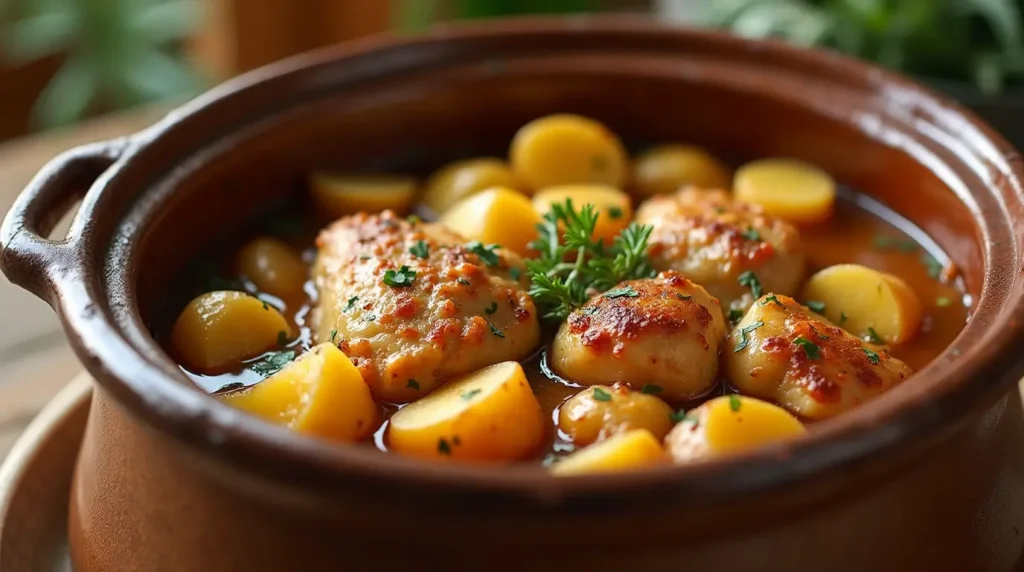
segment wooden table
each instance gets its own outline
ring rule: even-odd
[[[0,461],[4,458],[16,438],[44,404],[75,376],[81,367],[68,346],[56,316],[45,303],[0,277]],[[145,108],[84,123],[68,130],[43,134],[0,145],[0,213],[6,213],[16,196],[42,165],[60,152],[78,145],[132,133],[156,121],[167,110],[163,108]]]

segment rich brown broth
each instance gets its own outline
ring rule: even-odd
[[[866,195],[841,189],[833,218],[821,226],[801,229],[801,237],[809,262],[808,275],[822,268],[839,263],[856,263],[896,275],[906,281],[922,302],[924,317],[920,331],[911,342],[893,348],[892,353],[918,371],[951,343],[967,320],[971,303],[946,256],[930,239],[908,221]],[[163,334],[190,296],[216,289],[242,289],[280,310],[301,334],[285,348],[301,353],[314,345],[309,317],[316,300],[316,291],[311,280],[307,281],[302,297],[284,300],[259,292],[251,282],[233,274],[231,264],[236,245],[247,239],[268,234],[278,237],[300,250],[306,263],[311,264],[315,255],[313,244],[318,229],[323,222],[308,214],[302,206],[275,212],[263,225],[254,225],[249,233],[233,239],[231,244],[187,272],[178,291],[184,295],[170,304],[167,326],[158,328]],[[560,404],[582,387],[545,373],[543,349],[539,351],[523,363],[533,388],[546,414],[554,419],[552,432],[535,458],[548,458],[572,451],[573,445],[557,433],[557,411]],[[262,376],[243,365],[236,370],[214,375],[201,374],[182,368],[188,377],[200,387],[212,393],[227,386],[252,385],[262,380]],[[386,419],[401,405],[383,404],[385,421],[375,434],[373,441],[377,448],[385,450]],[[728,390],[723,380],[711,394],[718,395]],[[674,407],[690,408],[698,403],[672,403]]]

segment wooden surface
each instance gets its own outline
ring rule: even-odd
[[[0,277],[0,459],[5,457],[13,442],[32,418],[81,368],[68,346],[57,319],[46,304]],[[0,145],[0,212],[6,213],[14,199],[39,168],[58,153],[78,145],[131,133],[151,124],[164,113],[165,109],[142,109],[84,123],[71,130],[48,133]]]

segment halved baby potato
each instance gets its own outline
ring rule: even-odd
[[[673,411],[664,401],[652,394],[632,391],[625,385],[610,386],[594,386],[584,389],[564,402],[559,408],[558,427],[577,446],[584,446],[633,429],[647,429],[657,439],[662,439],[672,427],[671,416]],[[648,385],[648,392],[660,392],[661,387]]]
[[[498,244],[521,255],[529,255],[530,251],[528,244],[537,238],[536,225],[541,221],[528,197],[508,187],[494,187],[468,197],[450,208],[441,217],[439,222],[467,239],[476,240],[486,244]]]
[[[570,114],[554,114],[537,119],[521,127],[512,140],[510,152],[510,160],[515,177],[533,191],[552,186],[572,184],[601,184],[621,188],[626,181],[628,157],[624,148],[616,135],[600,122],[582,116]]]
[[[593,205],[597,218],[593,234],[595,240],[603,239],[605,245],[611,245],[614,239],[632,220],[633,213],[629,196],[616,188],[604,185],[578,185],[549,186],[537,192],[533,198],[533,206],[541,216],[551,211],[553,203],[560,205],[570,200],[577,211],[586,205]]]
[[[370,391],[357,368],[343,352],[331,343],[324,343],[313,348],[265,380],[245,390],[218,395],[226,403],[275,424],[285,426],[298,432],[343,442],[356,442],[366,438],[375,431],[380,421],[380,408],[374,401]]]
[[[825,306],[821,313],[834,323],[852,333],[875,343],[901,344],[910,341],[918,332],[923,312],[921,302],[911,288],[899,277],[860,265],[852,264],[840,264],[823,269],[811,277],[805,286],[803,294],[805,300],[819,301]]]
[[[666,448],[676,463],[686,463],[707,458],[743,452],[769,444],[799,437],[805,434],[806,430],[801,422],[786,410],[772,404],[752,398],[738,395],[729,395],[712,399],[686,414],[665,438]]]
[[[171,344],[175,354],[185,366],[195,371],[210,373],[220,371],[254,357],[278,345],[279,340],[290,335],[290,326],[283,316],[273,307],[255,297],[243,292],[231,291],[215,291],[200,295],[191,301],[179,315],[171,331]]]
[[[658,146],[638,155],[634,161],[631,186],[639,196],[644,198],[656,195],[673,193],[686,186],[713,189],[719,188],[726,189],[730,188],[731,172],[727,166],[704,149],[693,145],[675,144],[667,144]]]
[[[552,466],[551,471],[554,475],[565,476],[582,474],[630,471],[667,463],[668,459],[660,442],[647,429],[635,429],[619,434],[570,454]]]
[[[336,217],[364,212],[373,213],[390,210],[403,215],[412,204],[414,195],[417,189],[417,180],[410,176],[378,174],[336,174],[324,172],[312,173],[310,179],[311,193],[314,200],[329,216]]]
[[[235,265],[240,274],[248,278],[262,291],[286,299],[301,293],[309,274],[309,269],[295,250],[280,240],[272,237],[260,237],[249,242],[236,254]]]
[[[388,447],[396,453],[425,458],[499,462],[519,460],[535,451],[543,440],[545,419],[519,362],[509,361],[496,364],[450,381],[445,385],[396,412],[391,418],[387,434]]]
[[[735,197],[740,201],[760,205],[767,214],[795,223],[810,224],[824,221],[831,216],[836,198],[836,183],[827,172],[811,164],[789,159],[764,159],[745,164],[737,171],[734,182]]]
[[[453,162],[443,167],[430,176],[426,183],[425,190],[421,200],[423,204],[430,208],[436,213],[441,214],[458,202],[478,192],[493,187],[516,187],[515,179],[510,168],[503,160],[490,157],[484,157]]]

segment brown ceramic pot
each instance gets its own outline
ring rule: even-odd
[[[8,277],[54,305],[85,368],[99,381],[73,487],[69,530],[78,571],[162,571],[426,569],[542,570],[1008,570],[1024,549],[1024,420],[1015,385],[1024,371],[1022,327],[1024,205],[1021,158],[987,126],[953,103],[888,72],[830,54],[670,28],[639,20],[577,18],[505,22],[444,29],[416,39],[377,39],[291,60],[240,78],[195,100],[145,132],[114,142],[91,145],[58,157],[31,183],[4,223],[2,265]],[[953,345],[906,384],[842,417],[821,423],[808,441],[726,461],[623,475],[554,479],[535,466],[496,468],[428,465],[362,447],[341,447],[303,439],[232,410],[192,387],[152,338],[149,326],[160,311],[171,280],[191,258],[300,185],[304,173],[317,166],[428,168],[467,150],[502,154],[515,128],[539,115],[570,110],[602,119],[629,140],[693,140],[741,158],[786,154],[819,163],[843,181],[875,195],[928,232],[955,260],[975,301],[971,319]],[[66,239],[46,239],[56,220],[89,188]]]

